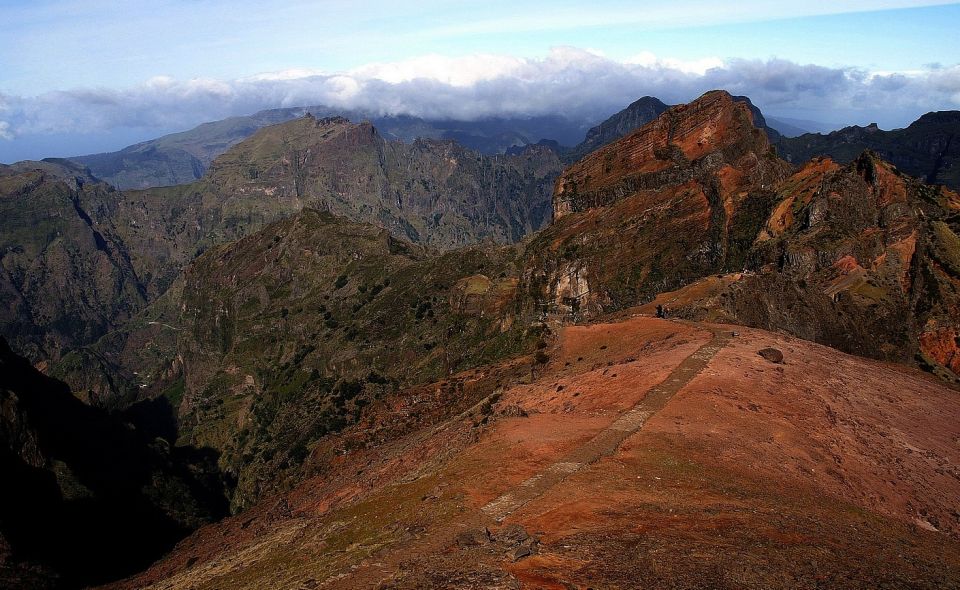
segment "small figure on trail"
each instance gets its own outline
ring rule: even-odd
[[[662,305],[658,304],[656,308],[656,317],[661,319],[666,318],[666,311]]]

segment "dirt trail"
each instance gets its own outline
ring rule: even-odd
[[[714,356],[724,347],[733,335],[729,331],[718,328],[698,325],[711,331],[713,335],[710,341],[681,362],[662,382],[650,389],[641,401],[584,445],[566,455],[541,472],[521,483],[517,488],[502,495],[481,508],[485,514],[499,522],[524,505],[537,498],[572,474],[606,456],[612,455],[624,440],[641,429],[649,418],[664,407],[671,398],[703,370]]]

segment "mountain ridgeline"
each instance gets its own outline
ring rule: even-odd
[[[853,161],[865,150],[871,150],[903,172],[931,184],[941,184],[960,191],[960,111],[928,112],[905,128],[887,131],[879,129],[875,124],[864,127],[852,126],[826,134],[806,134],[792,138],[783,138],[778,145],[781,155],[789,161],[800,164],[815,156],[828,156],[841,163]]]
[[[571,145],[581,138],[585,125],[559,116],[549,116],[522,118],[492,118],[476,121],[430,120],[404,115],[391,116],[319,106],[264,110],[249,116],[233,117],[200,125],[192,129],[129,146],[119,151],[71,157],[72,161],[89,168],[95,176],[121,189],[140,189],[191,183],[199,179],[216,158],[263,127],[284,123],[311,113],[319,118],[342,117],[356,122],[370,121],[382,136],[392,141],[412,142],[417,139],[454,140],[462,146],[485,155],[495,155],[510,150],[521,150],[525,146],[546,138],[559,141],[564,145]]]

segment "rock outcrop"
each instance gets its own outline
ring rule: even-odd
[[[960,196],[942,187],[931,187],[905,175],[869,151],[844,167],[828,159],[815,159],[777,186],[777,200],[747,259],[748,272],[729,278],[718,291],[704,288],[700,281],[678,292],[659,296],[657,302],[686,317],[722,317],[737,323],[781,330],[855,354],[924,366],[951,380],[957,379],[954,335],[960,323],[960,246],[955,219],[960,206]]]
[[[557,181],[554,198],[554,223],[528,244],[521,290],[548,301],[546,313],[596,313],[635,304],[662,291],[725,268],[741,266],[757,232],[767,216],[775,185],[789,174],[791,166],[775,157],[765,131],[754,126],[750,106],[719,90],[707,94],[692,103],[671,108],[653,122],[569,167]]]

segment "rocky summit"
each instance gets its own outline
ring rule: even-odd
[[[307,114],[259,129],[220,154],[194,183],[143,190],[117,190],[73,163],[41,162],[2,168],[3,330],[13,348],[0,347],[4,462],[23,485],[7,490],[0,519],[0,578],[26,587],[207,588],[951,587],[960,584],[957,449],[960,369],[960,195],[866,150],[847,161],[821,156],[794,163],[780,157],[783,140],[749,99],[718,90],[674,107],[646,97],[587,133],[578,153],[544,141],[502,154],[480,153],[449,139],[393,140],[369,122]],[[58,531],[58,542],[44,546],[39,525]]]

